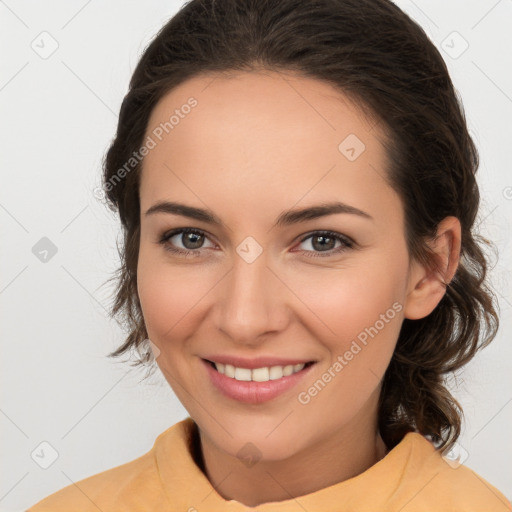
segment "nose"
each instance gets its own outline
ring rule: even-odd
[[[265,251],[254,261],[250,263],[236,255],[232,269],[223,280],[223,286],[218,288],[219,298],[217,304],[217,328],[231,339],[233,343],[256,346],[262,343],[269,335],[277,333],[285,328],[289,320],[288,316],[290,310],[287,306],[287,294],[291,293],[277,276],[275,270],[270,267]]]

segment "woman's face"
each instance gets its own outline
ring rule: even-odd
[[[338,434],[353,435],[364,429],[374,429],[380,383],[392,355],[415,281],[415,263],[410,263],[404,233],[402,201],[386,181],[387,159],[378,137],[380,126],[370,124],[343,95],[324,82],[283,73],[270,72],[196,77],[175,88],[160,101],[152,113],[146,134],[148,151],[144,161],[140,187],[141,233],[138,269],[138,290],[147,330],[163,374],[204,435],[219,449],[236,457],[254,449],[259,458],[280,460]],[[224,364],[224,376],[206,360]],[[339,202],[333,210],[321,209]]]

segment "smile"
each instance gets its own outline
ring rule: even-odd
[[[277,380],[301,371],[307,365],[313,364],[312,362],[306,363],[301,363],[293,365],[264,367],[252,369],[248,368],[236,367],[230,364],[210,362],[218,372],[230,378],[240,381],[266,382],[270,380]]]
[[[282,365],[261,366],[250,368],[227,363],[215,362],[202,358],[202,362],[208,376],[209,381],[213,388],[223,396],[239,402],[250,404],[261,404],[293,390],[297,385],[311,370],[315,365],[315,361]]]

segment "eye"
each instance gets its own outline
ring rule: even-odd
[[[203,249],[204,240],[207,239],[206,234],[201,230],[190,228],[180,228],[164,234],[158,242],[163,245],[165,250],[185,256],[200,256],[200,249]],[[184,248],[176,247],[178,243],[182,244]],[[212,246],[215,247],[214,243]]]
[[[168,251],[179,255],[196,257],[201,255],[201,249],[204,249],[204,241],[208,239],[204,231],[192,228],[179,228],[166,233],[157,241]],[[326,257],[343,252],[354,247],[356,243],[349,238],[336,232],[328,231],[318,231],[309,234],[301,240],[301,245],[310,240],[308,244],[312,249],[301,250],[306,257]],[[176,246],[181,243],[183,248]],[[209,247],[215,247],[214,243]]]
[[[355,243],[347,237],[338,233],[330,231],[318,231],[308,235],[302,239],[301,244],[309,240],[312,240],[306,244],[314,250],[307,250],[303,251],[305,256],[310,257],[325,257],[340,253],[354,247]],[[337,242],[339,242],[339,246],[335,247]]]

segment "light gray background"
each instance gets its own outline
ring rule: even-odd
[[[184,2],[156,0],[150,2],[81,0],[48,2],[0,0],[0,39],[1,165],[0,212],[1,397],[0,420],[2,432],[0,511],[19,511],[70,483],[137,458],[151,448],[157,435],[188,415],[159,373],[150,383],[138,383],[143,374],[105,356],[122,341],[123,333],[106,314],[112,287],[104,284],[117,265],[116,239],[120,233],[117,220],[92,193],[100,183],[100,161],[115,131],[118,111],[140,53],[160,27]],[[512,7],[511,0],[401,0],[396,3],[422,25],[443,54],[464,104],[470,129],[481,156],[479,179],[483,199],[480,217],[482,231],[497,243],[501,256],[492,274],[501,304],[501,329],[496,341],[462,372],[455,394],[465,408],[466,422],[460,445],[466,463],[511,498],[512,421],[511,322],[512,299],[510,290],[512,189],[510,154],[512,103],[511,45]],[[41,262],[31,249],[45,236],[58,248],[56,254]],[[51,462],[52,449],[41,442],[49,442],[59,457],[45,470],[39,465]],[[52,45],[59,45],[51,56]]]

